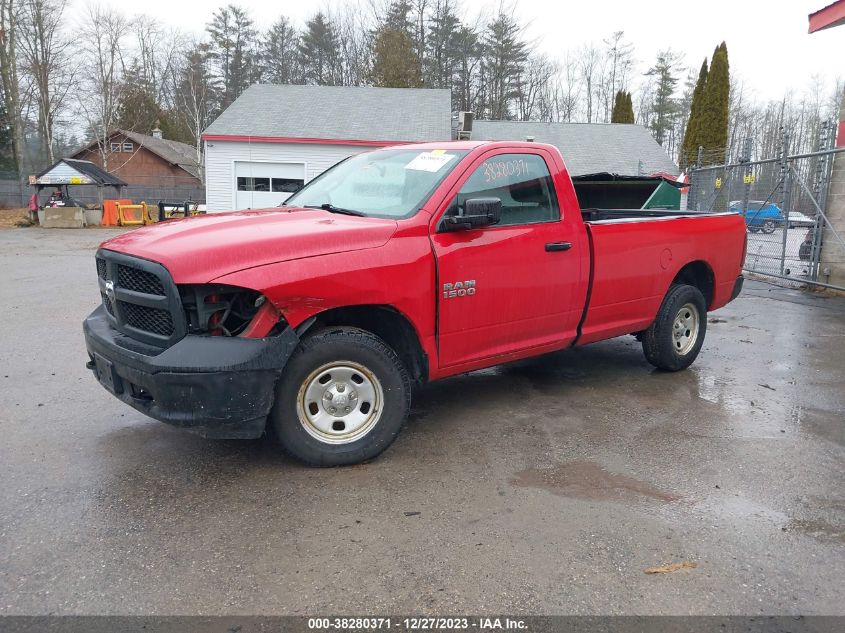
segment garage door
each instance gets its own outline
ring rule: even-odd
[[[277,206],[289,197],[293,191],[302,186],[305,178],[305,163],[297,163],[240,162],[235,163],[235,196],[236,209],[252,209],[272,207]]]

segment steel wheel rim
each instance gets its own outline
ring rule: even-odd
[[[699,316],[696,307],[691,303],[686,303],[681,308],[676,315],[672,328],[672,343],[676,353],[682,356],[687,354],[694,346],[697,339],[699,328]]]
[[[313,437],[321,442],[336,445],[352,443],[367,435],[378,422],[382,414],[384,398],[382,386],[376,375],[362,364],[351,361],[335,361],[323,365],[312,372],[301,384],[297,398],[297,413],[303,428]]]

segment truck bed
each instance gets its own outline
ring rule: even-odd
[[[734,213],[691,213],[662,210],[589,210],[583,210],[590,248],[590,294],[579,345],[644,329],[652,322],[663,298],[682,266],[692,262],[703,267],[714,281],[711,295],[707,298],[710,310],[729,302],[744,246],[745,233],[742,216]],[[735,253],[737,257],[725,257],[725,253]]]

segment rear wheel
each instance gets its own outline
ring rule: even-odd
[[[776,229],[776,222],[773,220],[766,220],[761,227],[761,231],[766,234],[772,234]]]
[[[282,446],[297,459],[313,466],[334,466],[357,463],[376,457],[393,442],[407,418],[411,392],[408,374],[395,352],[378,337],[363,330],[352,328],[329,328],[304,339],[286,367],[277,387],[275,404],[270,416],[271,425]]]
[[[755,233],[759,232],[760,228],[756,226],[748,225],[747,228],[750,233]]]
[[[687,285],[672,285],[662,303],[655,320],[642,337],[643,350],[647,360],[657,368],[668,371],[676,371],[687,368],[695,359],[699,353],[706,333],[706,303],[704,297],[697,288]]]

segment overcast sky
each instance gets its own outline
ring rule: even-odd
[[[831,83],[838,77],[845,78],[845,26],[808,35],[808,14],[821,8],[833,0],[699,0],[695,2],[659,2],[643,0],[516,0],[510,4],[521,21],[529,24],[527,33],[539,49],[553,57],[562,57],[567,48],[575,48],[592,40],[598,43],[613,31],[623,30],[628,40],[634,44],[640,73],[646,70],[659,50],[667,48],[682,52],[687,66],[697,68],[722,40],[727,41],[732,72],[737,74],[758,99],[779,99],[788,89],[800,94],[809,83],[812,74],[822,75]],[[225,3],[206,0],[147,0],[131,4],[117,0],[100,0],[130,13],[141,11],[186,30],[201,33],[216,8]],[[318,9],[345,4],[344,0],[303,0],[298,2],[271,0],[236,0],[235,4],[248,8],[258,27],[265,28],[281,14],[287,15],[300,25]],[[467,20],[490,14],[499,6],[498,0],[464,0],[457,5]],[[75,0],[71,14],[81,11],[85,0]]]

